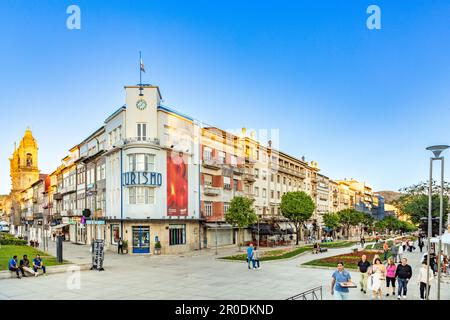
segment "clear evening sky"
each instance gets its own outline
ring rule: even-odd
[[[450,144],[450,3],[446,0],[407,0],[383,1],[379,0],[241,1],[171,1],[137,0],[129,1],[1,0],[0,5],[0,193],[9,193],[9,157],[13,151],[13,143],[21,138],[28,125],[39,142],[39,166],[44,174],[56,168],[69,149],[85,138],[124,102],[123,85],[139,83],[138,51],[142,50],[145,67],[144,82],[159,85],[166,105],[211,124],[227,129],[247,128],[280,130],[280,148],[289,154],[318,162],[324,174],[335,179],[347,177],[368,181],[376,190],[389,189],[393,190],[427,179],[429,153],[424,148],[433,144]],[[367,7],[376,3],[381,9],[382,30],[370,30],[366,27]],[[67,6],[77,4],[81,10],[81,30],[70,30],[66,28]]]

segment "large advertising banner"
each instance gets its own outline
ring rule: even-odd
[[[188,174],[187,157],[180,152],[168,152],[167,155],[167,216],[188,216]]]

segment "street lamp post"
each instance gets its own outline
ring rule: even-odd
[[[428,150],[433,152],[434,156],[430,158],[429,197],[428,220],[428,241],[427,264],[427,278],[426,295],[426,299],[429,300],[429,289],[430,283],[429,284],[431,244],[432,230],[432,197],[433,165],[433,161],[437,160],[441,162],[441,177],[440,202],[439,215],[438,245],[437,260],[438,270],[437,293],[437,300],[440,300],[440,293],[441,271],[441,261],[440,256],[442,244],[442,230],[443,208],[443,199],[444,177],[444,157],[440,156],[443,151],[450,147],[446,145],[438,145],[425,148]]]
[[[218,222],[216,222],[215,231],[215,255],[219,254],[218,253],[218,247],[217,236]]]

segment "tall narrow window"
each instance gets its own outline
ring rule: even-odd
[[[205,216],[212,216],[213,214],[213,209],[212,202],[206,202],[206,200],[204,204],[205,208]]]
[[[203,154],[203,159],[206,160],[211,160],[212,158],[212,149],[208,147],[204,147]]]
[[[138,123],[137,126],[137,140],[140,141],[146,141],[147,139],[147,124],[143,123]]]
[[[129,171],[132,172],[136,171],[136,155],[134,154],[132,154],[128,156],[129,162]]]
[[[224,164],[226,161],[226,156],[225,152],[221,151],[219,151],[218,154],[218,160],[220,164]]]
[[[154,155],[146,154],[145,155],[145,171],[148,172],[153,171],[154,169],[154,165],[155,161],[154,159]]]
[[[27,155],[26,162],[27,167],[31,167],[33,163],[32,158],[32,156],[29,152]]]

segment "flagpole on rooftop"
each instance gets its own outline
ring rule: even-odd
[[[139,57],[139,62],[140,78],[140,92],[139,96],[143,96],[142,89],[143,91],[142,84],[142,62],[141,51],[139,51],[140,59]]]

